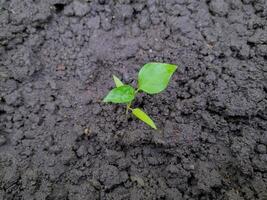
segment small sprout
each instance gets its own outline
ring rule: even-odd
[[[154,94],[162,92],[167,87],[171,77],[177,68],[177,66],[172,64],[160,63],[148,63],[143,66],[139,72],[138,77],[138,88],[135,90],[132,86],[128,85],[124,85],[120,79],[114,75],[113,76],[114,81],[117,88],[112,89],[104,99],[103,102],[122,103],[126,103],[126,114],[130,110],[135,116],[154,129],[157,129],[156,125],[150,117],[143,111],[139,108],[131,108],[131,104],[134,99],[136,94],[140,91],[145,92],[149,94]]]

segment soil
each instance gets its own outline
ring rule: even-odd
[[[86,0],[82,1],[58,0],[0,0],[0,7],[0,200],[112,200],[150,200],[154,199],[177,200],[267,200],[267,19],[267,0],[124,0]],[[133,106],[143,108],[159,126],[157,132],[131,116],[125,116],[125,106],[105,104],[100,101],[114,85],[112,78],[113,73],[127,83],[136,85],[136,77],[141,66],[150,61],[173,63],[179,66],[168,87],[164,92],[151,96],[141,93]]]

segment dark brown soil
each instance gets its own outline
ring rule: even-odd
[[[267,9],[267,0],[112,0],[73,1],[67,0],[0,0],[0,200],[157,200],[267,200]],[[125,108],[121,105],[104,104],[100,101],[114,85],[111,74],[117,75],[126,83],[136,85],[137,74],[142,65],[150,61],[174,63],[179,66],[167,90],[160,94],[151,96],[141,93],[134,105],[142,108],[154,119],[160,130],[155,131],[133,117],[125,115]]]

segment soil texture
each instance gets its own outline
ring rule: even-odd
[[[185,200],[267,200],[267,0],[109,0],[0,0],[0,200]],[[126,83],[135,85],[138,72],[142,65],[151,61],[173,63],[179,66],[166,91],[156,95],[140,94],[134,103],[134,107],[140,107],[150,115],[158,126],[157,132],[131,116],[125,116],[125,106],[105,104],[100,101],[114,85],[112,78],[113,73]]]

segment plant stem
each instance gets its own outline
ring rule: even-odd
[[[130,101],[127,105],[126,110],[126,115],[128,114],[129,108],[131,111],[130,105],[131,107],[131,103]]]
[[[126,116],[128,114],[129,110],[132,110],[131,105],[132,101],[128,103],[126,109]],[[138,88],[135,90],[135,94],[139,92],[139,88]]]

